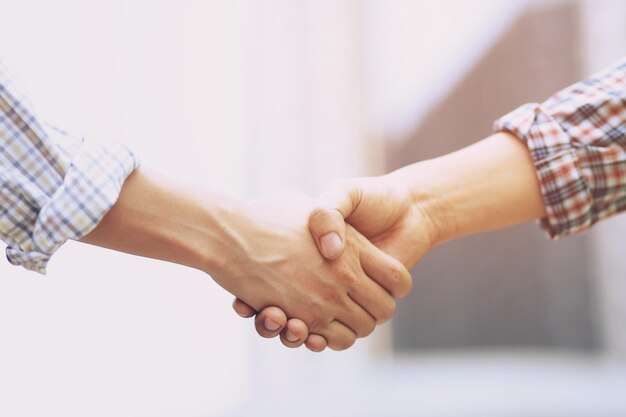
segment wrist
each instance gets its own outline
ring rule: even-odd
[[[409,189],[412,202],[424,212],[424,216],[430,220],[433,246],[466,235],[506,227],[542,217],[546,215],[535,167],[526,145],[512,135],[505,133],[498,133],[460,150],[434,159],[416,163],[394,172]]]
[[[117,202],[91,233],[80,240],[84,242],[131,254],[180,264],[207,272],[218,270],[219,264],[224,252],[222,242],[226,241],[231,222],[227,219],[229,213],[234,212],[238,201],[217,192],[199,190],[197,186],[185,184],[144,168],[140,168],[127,178]]]
[[[221,194],[211,192],[210,195],[204,196],[201,206],[202,213],[198,227],[197,242],[195,246],[195,254],[198,261],[196,268],[206,273],[223,286],[222,279],[234,275],[232,269],[246,260],[247,245],[243,232],[248,222],[250,212],[247,208],[247,203]]]
[[[410,206],[418,215],[420,219],[420,224],[426,231],[431,249],[456,237],[458,233],[458,225],[454,209],[446,197],[445,191],[448,186],[446,182],[445,172],[441,170],[436,160],[426,160],[405,167],[388,174],[392,179],[392,183],[401,184],[406,190],[406,197]]]

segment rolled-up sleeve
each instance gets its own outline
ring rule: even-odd
[[[612,66],[555,94],[543,103],[530,103],[522,106],[494,122],[494,131],[508,131],[525,142],[534,161],[547,215],[541,223],[551,238],[583,232],[600,220],[626,210],[626,59],[622,59]]]
[[[0,237],[7,245],[6,256],[11,263],[43,274],[51,257],[67,240],[80,238],[92,231],[117,200],[125,179],[139,165],[135,154],[123,145],[96,141],[84,138],[76,138],[43,122],[37,115],[5,67],[0,61]]]

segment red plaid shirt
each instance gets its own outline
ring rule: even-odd
[[[584,231],[600,220],[626,210],[626,57],[612,66],[555,94],[542,104],[530,103],[522,106],[496,121],[494,125],[494,130],[511,132],[526,143],[535,163],[547,216],[541,223],[552,239]]]

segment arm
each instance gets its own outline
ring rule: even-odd
[[[390,174],[387,181],[401,185],[408,190],[409,207],[421,214],[422,221],[413,228],[427,228],[427,250],[442,243],[465,235],[502,228],[545,217],[546,213],[533,161],[525,145],[517,138],[507,133],[498,133],[461,150],[432,160],[415,163]],[[406,254],[403,258],[408,257],[410,266],[418,260]]]
[[[341,259],[341,250],[324,247],[325,235],[336,233],[345,241],[345,221],[355,227],[374,244],[410,268],[430,250],[441,243],[469,234],[496,229],[543,217],[545,212],[533,162],[524,144],[510,134],[498,133],[462,150],[431,160],[419,162],[380,177],[345,179],[336,182],[317,200],[321,207],[310,213],[309,226],[320,251],[334,259]],[[263,325],[268,318],[294,332],[300,332],[304,325],[296,319],[286,321],[277,308],[262,310],[257,316],[255,325],[259,334],[268,334]],[[247,316],[257,312],[237,299],[233,307],[239,314]],[[318,336],[312,335],[306,345],[320,344]]]
[[[557,93],[541,104],[531,103],[524,105],[495,122],[495,129],[501,132],[467,148],[445,156],[411,165],[388,175],[386,180],[353,182],[325,195],[323,200],[326,207],[339,209],[347,221],[369,237],[382,240],[380,248],[398,249],[388,234],[404,230],[402,222],[389,221],[369,229],[360,227],[365,213],[376,218],[387,215],[396,220],[411,218],[401,215],[413,207],[425,228],[426,250],[440,243],[470,233],[486,231],[540,218],[542,226],[552,239],[585,231],[598,221],[626,210],[626,58],[613,65]],[[316,237],[332,230],[342,233],[343,221],[337,211],[320,208],[311,215],[311,228],[319,247],[323,241]],[[404,259],[406,265],[412,265],[425,251],[418,251]],[[399,187],[400,193],[373,187],[376,182],[383,183],[383,187]],[[395,212],[379,197],[386,194],[394,202]],[[388,233],[384,240],[378,233],[382,231]],[[414,222],[407,230],[415,230]]]
[[[241,202],[223,194],[179,183],[142,168],[135,170],[138,164],[134,154],[126,147],[75,138],[42,122],[0,61],[0,238],[8,244],[7,257],[13,264],[44,273],[49,260],[65,241],[72,239],[142,256],[178,263],[207,272],[222,286],[258,309],[271,304],[281,306],[287,313],[303,318],[307,326],[324,336],[332,348],[343,349],[352,344],[357,336],[363,336],[371,332],[376,322],[388,319],[396,307],[388,292],[407,293],[411,277],[400,264],[380,251],[352,229],[348,229],[345,244],[346,257],[339,262],[328,262],[320,256],[306,228],[307,213],[311,208],[311,201],[302,196],[293,195],[273,201],[274,205]],[[306,326],[299,341],[289,342],[295,347],[306,338]]]
[[[227,216],[239,209],[237,201],[219,193],[207,191],[200,197],[198,191],[146,168],[139,168],[129,176],[125,182],[117,202],[93,231],[79,241],[139,256],[172,262],[207,272],[219,275],[219,268],[226,268],[231,255],[228,249],[236,245],[235,237],[229,234],[221,225],[230,220]]]
[[[541,219],[541,225],[552,238],[583,232],[600,220],[626,210],[626,65],[626,59],[555,94],[542,104],[532,103],[522,106],[496,122],[494,128],[500,132],[469,147],[439,158],[414,164],[382,177],[343,180],[336,183],[321,197],[319,207],[310,215],[309,224],[321,254],[332,260],[341,254],[342,248],[325,247],[326,236],[334,235],[343,239],[344,220],[358,229],[380,248],[411,266],[433,247],[443,242],[468,234],[506,227],[533,219]]]
[[[324,234],[336,232],[344,239],[344,220],[355,227],[376,245],[410,268],[427,252],[441,243],[469,234],[497,229],[543,217],[545,212],[533,162],[524,144],[508,133],[497,133],[464,149],[431,160],[421,161],[380,177],[347,179],[336,182],[319,198],[320,206],[310,214],[310,229],[322,253],[329,253],[323,248]]]
[[[353,343],[355,338],[370,334],[377,320],[388,320],[395,309],[395,303],[387,291],[403,291],[411,281],[408,272],[398,263],[381,252],[352,230],[347,230],[346,257],[336,261],[325,261],[318,253],[306,227],[307,215],[311,208],[309,201],[291,194],[273,206],[242,202],[217,192],[196,189],[140,167],[127,179],[118,201],[95,229],[81,241],[132,254],[178,263],[206,272],[220,285],[256,309],[272,305],[281,306],[289,315],[302,318],[309,328],[327,339],[331,348],[344,349]]]

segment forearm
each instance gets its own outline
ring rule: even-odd
[[[127,253],[171,262],[191,267],[211,274],[218,273],[227,255],[225,248],[230,244],[231,236],[223,226],[239,208],[237,201],[220,193],[197,189],[193,187],[168,178],[144,168],[139,168],[127,178],[117,202],[95,229],[81,240],[83,242]]]
[[[410,274],[364,239],[353,232],[344,256],[339,260],[330,263],[321,257],[307,229],[306,219],[312,203],[307,197],[295,195],[264,204],[245,203],[216,192],[200,189],[165,178],[158,174],[139,168],[126,180],[118,201],[96,228],[81,241],[136,255],[178,263],[206,272],[221,286],[257,310],[273,305],[283,308],[288,316],[301,318],[313,331],[321,331],[333,348],[344,348],[353,343],[356,336],[365,336],[373,330],[377,320],[386,320],[395,308],[394,300],[383,288],[392,292],[410,283]],[[353,300],[363,300],[364,307]]]
[[[433,246],[464,235],[506,227],[532,220],[541,218],[546,215],[533,161],[525,145],[517,138],[507,133],[498,133],[468,147],[441,157],[413,164],[389,175],[408,186],[414,204],[427,215],[433,226]]]

